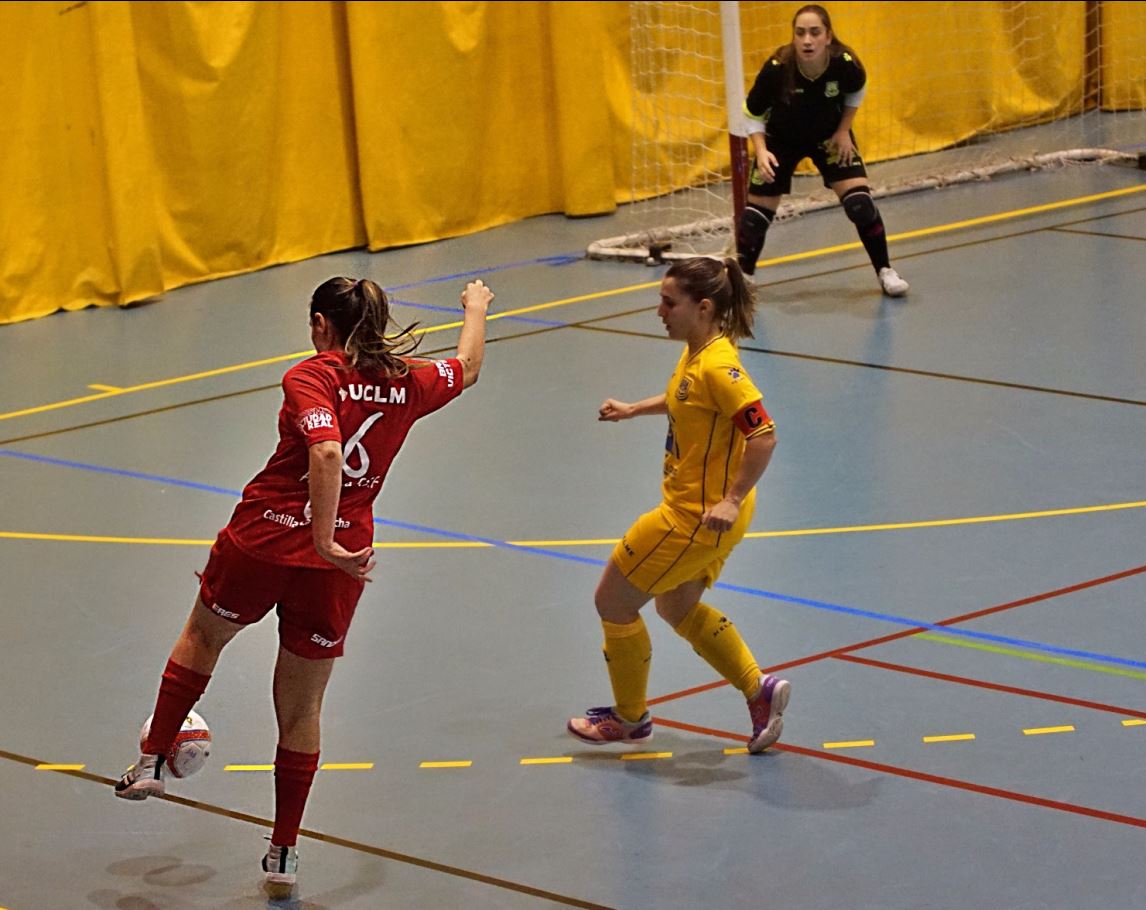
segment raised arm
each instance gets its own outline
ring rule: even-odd
[[[461,296],[461,301],[464,311],[463,324],[458,343],[457,358],[461,363],[463,371],[463,389],[473,385],[478,379],[484,356],[486,321],[489,306],[495,295],[481,280],[477,279],[468,283]]]

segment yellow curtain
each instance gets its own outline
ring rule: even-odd
[[[7,53],[0,81],[0,307],[0,324],[91,305],[125,305],[186,284],[347,248],[378,249],[454,236],[546,212],[604,213],[629,196],[634,104],[659,89],[631,70],[628,2],[551,2],[144,2],[60,0],[0,3],[0,30]],[[865,157],[873,161],[1076,109],[1084,83],[1085,3],[1030,3],[1022,37],[1012,34],[1020,21],[1008,2],[933,4],[927,33],[912,35],[912,55],[887,41],[888,52],[857,47],[869,68],[879,70],[861,112]],[[1103,3],[1102,106],[1111,109],[1146,107],[1142,57],[1146,28],[1137,3]],[[894,30],[897,4],[840,1],[831,5],[839,34]],[[960,79],[965,101],[959,110],[938,110],[927,102],[939,79]],[[786,19],[766,33],[781,43],[788,35]],[[879,111],[890,112],[882,132],[868,130]],[[1019,42],[1037,32],[1051,40]],[[977,41],[950,40],[971,32]]]

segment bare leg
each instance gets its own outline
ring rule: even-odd
[[[311,660],[302,658],[280,647],[274,675],[273,691],[280,746],[295,752],[316,753],[320,750],[320,715],[323,698],[333,667],[334,659]]]

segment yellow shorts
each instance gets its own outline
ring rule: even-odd
[[[695,531],[678,530],[662,506],[642,515],[626,533],[612,553],[612,560],[629,582],[642,591],[654,595],[668,592],[688,582],[702,579],[709,588],[716,582],[731,551],[743,537],[751,518],[751,506],[733,528],[717,537],[718,545],[712,546],[697,542]]]

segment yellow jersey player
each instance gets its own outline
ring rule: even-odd
[[[652,644],[639,610],[652,599],[658,613],[723,677],[746,696],[752,724],[749,752],[759,753],[778,741],[790,692],[789,682],[763,673],[734,625],[722,612],[700,601],[703,591],[715,583],[728,556],[744,535],[753,516],[756,484],[769,463],[775,443],[774,425],[762,403],[762,396],[740,363],[736,340],[752,336],[754,295],[736,260],[699,257],[672,264],[662,283],[658,313],[670,338],[687,343],[664,394],[631,404],[608,398],[599,409],[599,420],[617,421],[651,413],[669,416],[661,505],[637,520],[614,550],[596,590],[595,603],[604,631],[604,652],[615,701],[612,706],[593,708],[567,722],[568,733],[589,744],[645,742],[652,738],[653,726],[646,701]]]

